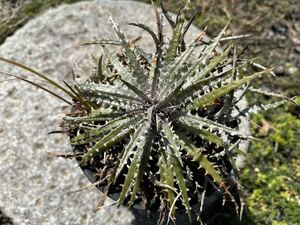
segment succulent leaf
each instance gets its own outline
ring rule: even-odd
[[[122,79],[120,79],[128,88],[129,89],[131,90],[139,97],[143,100],[147,102],[151,102],[150,98],[142,91],[129,83]]]
[[[203,52],[201,52],[200,59],[199,57],[198,63],[201,64],[205,63],[216,48],[218,45],[221,39],[230,23],[231,22],[228,22],[218,35],[215,37],[210,45],[206,46]]]
[[[206,118],[204,118],[192,115],[186,114],[188,115],[183,116],[182,122],[189,122],[190,124],[194,124],[201,127],[206,126],[210,128],[210,129],[214,129],[225,132],[233,136],[237,136],[244,139],[256,139],[250,135],[244,133],[238,130],[228,127],[217,122],[215,122]]]
[[[199,167],[203,167],[207,173],[211,176],[212,176],[213,180],[220,185],[221,183],[222,185],[223,180],[218,171],[215,169],[213,164],[209,161],[205,155],[201,153],[201,149],[197,148],[190,140],[182,135],[180,135],[180,142],[183,148],[184,149],[188,152],[186,153],[193,158],[193,160],[199,163]]]
[[[199,74],[196,74],[195,78],[194,76],[194,82],[196,82],[203,79],[205,77],[220,64],[223,60],[227,58],[229,53],[231,50],[233,46],[231,44],[226,50],[217,57],[210,62],[205,68],[201,70]]]
[[[119,176],[122,171],[122,170],[127,163],[128,160],[131,155],[134,154],[135,147],[136,148],[139,144],[140,146],[143,139],[141,138],[144,137],[148,130],[146,128],[146,123],[141,123],[137,128],[133,135],[132,136],[129,143],[126,146],[123,154],[119,164],[117,168],[116,169],[116,175],[115,180]]]
[[[140,28],[144,30],[149,33],[154,41],[156,48],[157,52],[160,48],[160,42],[155,33],[150,27],[144,24],[140,23],[129,23],[129,25],[135,26]]]
[[[123,79],[128,81],[130,83],[135,86],[138,86],[136,79],[133,78],[132,73],[129,68],[124,67],[117,57],[112,54],[109,50],[109,49],[104,46],[102,46],[105,55],[112,65],[117,72],[118,76],[119,76]]]
[[[178,138],[174,133],[171,127],[168,123],[164,122],[162,124],[162,130],[164,134],[164,135],[167,139],[171,149],[172,154],[175,156],[180,163],[182,165],[183,165],[182,160],[180,149],[180,147],[178,143]]]
[[[269,91],[258,88],[249,87],[249,89],[248,90],[253,93],[256,93],[265,95],[271,97],[273,97],[286,100],[290,101],[292,103],[297,105],[297,104],[293,99],[283,95]]]
[[[129,66],[131,69],[133,77],[135,77],[137,81],[138,85],[142,90],[150,88],[149,87],[147,77],[144,72],[140,64],[136,55],[133,50],[132,50],[128,40],[126,38],[123,32],[120,30],[119,25],[114,22],[112,18],[110,18],[111,21],[114,29],[121,42],[123,47],[125,51],[126,56],[128,57],[129,65]]]
[[[169,203],[169,209],[174,204],[175,198],[175,188],[174,183],[175,185],[174,174],[172,168],[173,165],[170,165],[168,162],[167,158],[167,154],[165,150],[168,147],[166,146],[162,145],[163,141],[161,141],[160,152],[159,166],[160,182],[163,184],[167,185],[167,189],[166,187],[165,189],[167,193],[167,200]],[[174,217],[175,215],[175,207],[173,207],[172,212],[171,212]]]
[[[140,185],[143,179],[143,178],[147,165],[150,155],[152,147],[153,138],[154,138],[153,130],[149,130],[147,131],[150,133],[146,134],[145,142],[143,148],[143,150],[140,161],[140,165],[138,167],[138,172],[135,181],[129,204],[131,207],[136,197],[137,193],[140,189]]]
[[[167,65],[172,62],[177,55],[177,52],[181,42],[181,38],[183,26],[183,22],[184,22],[183,18],[180,18],[180,22],[176,24],[176,26],[173,32],[173,35],[171,40],[170,40],[168,49],[166,53],[165,61],[166,65]]]
[[[247,83],[252,81],[253,80],[258,78],[267,73],[269,73],[274,69],[269,69],[259,72],[258,72],[250,76],[245,77],[239,80],[234,81],[217,89],[212,90],[212,91],[196,100],[190,105],[188,105],[188,109],[190,110],[199,108],[203,107],[210,102],[217,99],[233,90],[238,88]]]
[[[146,120],[145,124],[143,124],[143,128],[146,132],[145,131],[144,135],[139,135],[139,141],[137,144],[135,152],[134,150],[134,155],[128,170],[125,180],[119,199],[119,204],[122,204],[124,202],[125,198],[128,193],[131,186],[133,185],[133,191],[131,194],[129,205],[132,205],[138,190],[139,190],[140,184],[144,175],[145,167],[146,169],[147,162],[149,159],[151,147],[151,144],[153,137],[152,131],[150,130],[151,122],[152,121]]]
[[[82,83],[84,84],[79,84],[78,87],[86,96],[93,96],[94,98],[95,99],[100,98],[98,99],[107,98],[111,98],[109,99],[115,98],[115,100],[123,99],[131,102],[137,104],[138,104],[142,101],[132,92],[120,87],[111,87],[110,85],[102,84],[86,83]]]
[[[171,80],[175,82],[181,79],[183,74],[182,75],[182,71],[180,71],[183,67],[183,66],[191,56],[194,51],[196,47],[196,44],[191,44],[178,58],[174,59],[174,62],[163,71],[162,72],[162,78],[160,82],[160,88],[163,90],[162,93],[160,93],[161,96],[165,96],[163,95],[175,84],[172,82],[168,82]]]
[[[83,134],[79,134],[79,135],[71,139],[71,144],[74,145],[80,145],[89,143],[97,141],[100,138],[105,134],[105,132],[111,131],[114,128],[122,123],[124,123],[124,120],[129,121],[129,119],[123,118],[118,118],[107,123],[99,128],[92,129],[90,130],[86,130]]]
[[[134,131],[134,126],[137,120],[135,117],[134,119],[132,119],[127,122],[125,122],[114,129],[110,130],[112,131],[104,137],[99,141],[90,149],[88,151],[83,157],[81,164],[85,164],[96,156],[101,154],[109,149],[121,140],[128,136],[128,135]]]
[[[290,101],[294,102],[293,101],[293,99],[288,99],[290,100],[283,100],[272,103],[258,105],[254,105],[250,107],[243,110],[242,110],[241,114],[244,115],[248,115],[252,113],[257,113],[267,111],[271,109],[274,109]]]
[[[182,118],[179,119],[180,127],[184,127],[184,129],[193,133],[197,134],[203,139],[211,143],[213,143],[217,145],[218,146],[226,147],[228,146],[226,142],[220,137],[213,133],[207,130],[202,128],[194,123],[187,120],[185,120]]]
[[[179,187],[181,197],[186,210],[190,220],[191,220],[191,207],[189,202],[188,189],[186,185],[186,181],[183,174],[183,169],[182,165],[181,158],[178,158],[178,157],[176,149],[179,146],[172,146],[172,145],[167,138],[163,138],[164,142],[165,142],[167,158],[167,164],[172,166],[173,173],[174,173],[176,178],[175,183],[176,181]],[[173,137],[170,137],[172,143],[174,141]],[[165,122],[165,128],[168,129],[168,126]],[[170,130],[169,131],[165,131],[168,132],[171,136]],[[172,202],[172,199],[169,199],[169,202]],[[175,149],[172,148],[175,147]]]
[[[189,201],[188,189],[186,180],[185,179],[183,173],[184,168],[180,165],[180,161],[176,157],[172,156],[170,156],[170,162],[173,166],[173,169],[175,173],[177,183],[179,187],[181,195],[182,195],[182,200],[188,215],[190,222],[191,220],[191,207]]]
[[[188,97],[192,95],[202,87],[206,86],[213,83],[213,82],[217,82],[219,80],[225,80],[232,74],[228,73],[232,70],[230,69],[225,71],[224,71],[219,74],[210,76],[211,77],[204,78],[194,83],[187,87],[183,87],[183,89],[177,93],[174,97],[176,98],[183,99]]]

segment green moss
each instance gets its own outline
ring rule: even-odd
[[[265,141],[253,143],[250,150],[252,157],[247,166],[243,171],[243,176],[242,183],[247,189],[247,195],[246,202],[252,222],[248,224],[298,224],[300,220],[300,149],[300,119],[289,113],[283,113],[280,109],[268,115],[268,122],[272,127],[269,135],[265,137]],[[262,121],[267,119],[265,115],[260,114],[253,118],[255,123],[262,125]],[[254,128],[253,132],[259,134],[259,128]]]

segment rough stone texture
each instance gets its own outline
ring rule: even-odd
[[[5,20],[5,18],[7,18],[11,16],[16,13],[17,9],[21,6],[25,4],[27,0],[17,0],[19,1],[11,0],[0,0],[0,22],[6,21]]]
[[[75,161],[50,157],[47,152],[55,151],[66,152],[70,151],[67,137],[59,134],[47,136],[47,133],[58,129],[62,117],[69,109],[63,102],[32,86],[17,80],[0,83],[0,178],[0,207],[6,215],[14,219],[15,224],[45,225],[50,224],[61,225],[110,224],[131,224],[133,217],[125,208],[118,209],[114,206],[106,208],[95,214],[92,211],[99,201],[100,193],[95,189],[74,193],[73,191],[89,184],[89,182],[82,173]],[[50,10],[28,23],[0,46],[0,55],[23,63],[39,71],[60,82],[64,80],[71,81],[70,69],[76,64],[84,69],[78,70],[80,74],[89,74],[90,69],[91,53],[100,55],[100,48],[96,46],[84,47],[78,47],[82,42],[101,37],[106,37],[110,38],[114,35],[108,20],[108,15],[112,16],[129,35],[129,38],[142,37],[141,45],[151,51],[152,41],[146,33],[137,28],[128,26],[127,22],[145,22],[155,28],[155,19],[150,5],[128,1],[109,1],[99,0],[61,6]],[[27,76],[29,74],[1,62],[0,69],[19,75]],[[194,38],[200,32],[193,26],[187,37]]]
[[[68,137],[59,134],[47,136],[48,132],[59,129],[59,124],[63,115],[69,109],[63,102],[32,86],[16,80],[1,83],[0,94],[0,202],[0,207],[6,215],[14,219],[15,224],[45,225],[50,224],[61,225],[108,224],[130,224],[133,217],[125,208],[118,210],[114,207],[110,207],[95,214],[92,211],[99,201],[100,193],[95,189],[74,193],[73,191],[90,184],[74,161],[54,158],[49,156],[47,152],[52,151],[69,152]],[[0,55],[23,63],[39,71],[60,82],[64,80],[71,81],[70,71],[74,63],[89,69],[89,53],[99,53],[99,47],[85,47],[77,48],[79,43],[101,37],[111,37],[113,33],[108,20],[108,15],[112,16],[131,37],[142,36],[142,42],[144,46],[154,46],[148,35],[137,28],[127,26],[127,22],[137,21],[151,23],[155,28],[155,22],[151,6],[135,2],[107,1],[99,0],[66,5],[50,10],[29,22],[12,36],[8,38],[0,48]],[[28,75],[23,71],[19,70],[14,67],[1,63],[0,69],[19,75]],[[195,28],[191,28],[193,35],[188,35],[194,37],[199,33]]]
[[[13,223],[12,224],[12,219],[8,217],[0,210],[0,224],[3,225],[12,225]]]

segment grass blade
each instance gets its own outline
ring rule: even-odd
[[[71,105],[73,104],[59,95],[44,87],[36,83],[25,78],[20,77],[4,71],[0,71],[0,73],[13,77],[17,78],[18,79],[26,82],[43,90],[60,99],[66,103],[70,105]]]
[[[50,79],[44,75],[22,64],[9,59],[4,58],[0,56],[0,61],[3,61],[16,66],[25,70],[32,73],[33,74],[45,80],[50,84],[59,89],[71,97],[71,98],[76,99],[77,99],[75,95],[74,95],[69,91],[54,81]]]

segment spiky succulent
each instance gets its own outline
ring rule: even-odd
[[[103,56],[99,59],[97,74],[93,81],[77,84],[77,88],[87,101],[80,101],[89,104],[84,116],[72,116],[64,118],[71,124],[76,124],[75,132],[71,134],[71,144],[77,148],[81,147],[82,158],[80,162],[82,166],[89,164],[96,168],[107,178],[104,182],[108,192],[115,192],[117,186],[121,187],[118,200],[120,205],[125,201],[130,205],[143,200],[150,209],[150,202],[161,201],[159,205],[165,205],[173,218],[177,207],[183,206],[191,219],[191,199],[198,199],[205,190],[204,179],[208,179],[231,200],[238,202],[229,190],[233,184],[228,181],[230,171],[234,169],[233,160],[233,153],[240,139],[247,139],[252,137],[236,129],[238,119],[231,116],[233,108],[237,102],[233,92],[255,79],[269,72],[269,70],[258,72],[249,76],[243,76],[241,72],[245,65],[245,61],[239,61],[235,58],[230,57],[231,45],[223,53],[217,54],[216,49],[225,31],[227,25],[212,42],[203,46],[202,40],[204,32],[193,42],[186,46],[184,36],[191,23],[185,24],[184,14],[189,4],[184,4],[175,22],[165,13],[173,29],[173,35],[169,42],[165,43],[161,18],[156,11],[158,34],[143,24],[131,24],[145,30],[150,34],[156,47],[156,52],[151,57],[135,44],[128,40],[117,24],[110,19],[118,40],[99,40],[86,44],[101,44],[107,62],[103,64]],[[121,46],[120,54],[113,54],[106,46],[110,44]]]
[[[210,43],[202,42],[204,32],[201,32],[197,39],[188,45],[184,42],[184,37],[195,16],[186,23],[184,16],[190,2],[185,0],[174,22],[162,6],[162,11],[173,29],[173,35],[168,42],[164,39],[162,17],[154,6],[157,23],[157,33],[144,24],[131,24],[147,31],[153,40],[157,51],[152,55],[146,53],[133,41],[128,40],[117,24],[111,19],[112,26],[117,36],[117,40],[101,40],[87,44],[101,44],[104,51],[98,62],[96,74],[86,82],[71,86],[67,84],[70,91],[41,74],[21,64],[2,58],[0,60],[14,64],[33,73],[67,94],[73,99],[73,103],[25,78],[18,78],[40,87],[73,106],[72,111],[65,119],[66,128],[71,138],[71,143],[82,167],[89,166],[97,172],[98,183],[108,195],[117,192],[119,205],[125,203],[131,205],[142,202],[149,211],[157,210],[175,219],[176,208],[184,208],[191,220],[192,214],[201,215],[204,197],[220,193],[224,198],[217,198],[233,202],[234,208],[239,212],[241,204],[232,174],[235,170],[234,157],[241,152],[238,148],[240,140],[254,138],[238,130],[239,117],[260,109],[267,110],[285,101],[247,109],[238,109],[237,104],[247,90],[282,98],[283,96],[267,93],[261,90],[249,88],[249,82],[271,72],[265,69],[251,75],[246,74],[246,69],[250,62],[240,59],[236,51],[232,54],[232,45],[220,54],[216,49],[220,42],[227,26]],[[113,44],[121,47],[120,53],[114,54],[106,46]],[[201,202],[200,210],[193,211],[192,206]],[[240,89],[244,90],[236,94]]]

